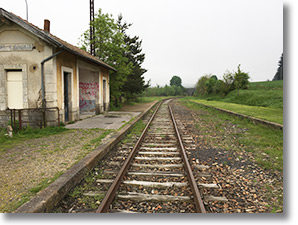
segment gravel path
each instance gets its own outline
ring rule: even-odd
[[[76,162],[87,154],[93,146],[82,147],[101,134],[104,131],[100,129],[92,129],[90,130],[71,130],[61,134],[40,138],[28,140],[4,152],[0,152],[0,212],[5,212],[9,208],[9,204],[14,203],[21,198],[22,195],[30,193],[30,189],[36,187],[39,183],[45,179],[54,177],[56,173],[64,172]]]

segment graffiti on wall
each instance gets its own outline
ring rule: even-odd
[[[83,112],[94,112],[96,109],[96,98],[98,98],[99,88],[99,83],[97,82],[81,82],[79,83],[80,101],[80,111]]]

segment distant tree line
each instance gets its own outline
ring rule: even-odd
[[[281,56],[281,57],[278,63],[278,68],[276,73],[273,79],[274,80],[283,80],[283,52]]]
[[[132,24],[128,24],[127,22],[123,22],[123,18],[121,14],[118,17],[116,21],[111,14],[104,14],[101,9],[99,9],[92,24],[94,27],[94,39],[93,41],[95,49],[95,56],[106,63],[114,67],[118,71],[116,72],[110,71],[110,83],[111,105],[116,107],[120,106],[124,99],[128,100],[135,99],[137,95],[143,92],[149,85],[149,83],[145,83],[143,75],[147,70],[141,67],[145,59],[145,55],[142,51],[142,40],[137,36],[132,37],[127,34],[127,31]],[[82,36],[80,41],[82,49],[89,51],[91,41],[89,34],[90,30],[86,30]]]
[[[182,81],[180,77],[175,75],[175,76],[172,77],[170,81],[170,85],[166,85],[163,87],[157,85],[157,87],[152,87],[148,88],[144,91],[143,96],[181,96],[185,94],[185,90],[183,86],[182,85]]]
[[[205,96],[209,95],[214,94],[225,96],[226,95],[230,92],[236,89],[238,90],[238,95],[239,93],[239,89],[247,89],[248,87],[249,81],[249,77],[248,73],[244,72],[240,69],[240,65],[238,65],[238,67],[237,71],[233,73],[229,71],[228,71],[223,75],[223,79],[219,80],[216,75],[206,75],[201,77],[198,81],[196,85],[195,95],[198,96]]]

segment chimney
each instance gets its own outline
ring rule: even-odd
[[[45,19],[44,22],[44,31],[48,33],[50,33],[50,21],[47,19]]]

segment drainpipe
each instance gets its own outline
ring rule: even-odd
[[[61,50],[56,53],[48,57],[41,62],[41,81],[42,97],[42,108],[46,108],[45,92],[45,88],[44,75],[44,63],[50,60],[62,52],[64,51],[62,50]]]

